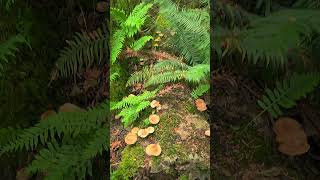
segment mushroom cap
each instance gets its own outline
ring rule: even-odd
[[[137,134],[138,134],[139,137],[144,138],[148,136],[149,134],[148,130],[146,129],[140,129]]]
[[[156,101],[157,100],[153,100],[150,104],[150,105],[152,108],[159,107],[161,106],[160,102]]]
[[[48,118],[50,116],[58,114],[53,110],[47,110],[49,111],[45,111],[45,112],[41,114],[41,120]]]
[[[150,126],[150,127],[147,128],[148,133],[153,133],[155,130],[155,128]]]
[[[160,120],[160,117],[159,116],[155,114],[151,114],[149,117],[149,120],[151,124],[158,124]]]
[[[195,102],[196,106],[199,111],[203,111],[207,110],[206,104],[204,100],[202,99],[199,99],[195,100]]]
[[[83,111],[85,110],[71,103],[66,103],[60,106],[58,111],[61,112],[74,112],[79,111]]]
[[[156,144],[149,144],[146,148],[146,154],[150,156],[159,156],[161,153],[161,148],[159,144],[158,143]]]
[[[132,127],[131,133],[137,134],[140,129],[138,127],[134,127],[133,129]]]
[[[299,123],[295,120],[291,118],[287,117],[283,117],[278,119],[275,123],[273,127],[273,129],[276,134],[277,135],[276,140],[279,144],[278,150],[283,153],[292,156],[298,155],[306,153],[309,149],[310,147],[307,140],[307,137],[304,131]]]
[[[125,143],[129,145],[134,144],[136,143],[137,139],[137,135],[133,133],[129,132],[126,136],[125,139]]]
[[[122,117],[119,115],[115,115],[115,119],[118,120]]]
[[[210,129],[205,131],[205,135],[210,137]]]

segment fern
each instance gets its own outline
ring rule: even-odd
[[[24,37],[20,34],[13,36],[3,42],[0,42],[0,75],[3,73],[1,73],[4,69],[4,64],[10,63],[9,62],[9,56],[15,57],[15,53],[19,51],[18,47],[16,47],[20,44],[24,44],[29,45]]]
[[[194,89],[191,93],[191,96],[195,99],[199,98],[201,96],[209,91],[210,87],[210,85],[208,84],[202,84],[200,85]]]
[[[281,107],[287,109],[292,107],[296,105],[296,101],[303,97],[307,94],[313,91],[315,87],[317,87],[320,82],[320,73],[317,72],[315,73],[293,74],[290,78],[285,80],[281,83],[277,81],[276,88],[272,91],[266,88],[266,95],[263,96],[261,100],[258,101],[259,106],[266,111],[267,111],[275,118],[282,115]]]
[[[176,33],[169,41],[172,47],[184,57],[190,65],[193,65],[203,63],[209,63],[210,55],[210,46],[209,23],[209,14],[206,9],[184,9],[180,10],[176,4],[169,0],[163,1],[157,1],[160,5],[160,15],[170,22],[171,29]]]
[[[121,10],[113,8],[111,12],[114,16],[113,21],[114,22],[119,26],[120,26],[118,30],[114,30],[113,36],[111,43],[111,57],[110,59],[112,64],[115,63],[124,46],[125,46],[125,42],[127,38],[131,38],[136,34],[137,34],[145,22],[146,18],[148,17],[147,14],[149,10],[152,6],[152,4],[140,3],[140,4],[136,6],[127,18],[126,14]],[[145,36],[140,39],[132,44],[132,47],[134,47],[134,50],[139,50],[144,46],[146,42],[150,40],[152,38],[149,36]]]
[[[320,7],[320,1],[318,0],[297,0],[293,5],[293,7],[298,8],[306,8],[315,9],[319,9]]]
[[[127,97],[123,98],[120,102],[114,103],[111,106],[111,110],[121,110],[118,115],[121,117],[125,127],[126,127],[136,121],[139,116],[140,112],[147,108],[150,104],[149,99],[151,99],[155,97],[159,89],[157,89],[153,91],[145,91],[143,94],[135,96],[136,95],[130,95]]]
[[[99,29],[91,33],[81,32],[83,33],[78,33],[74,36],[74,40],[67,41],[68,46],[63,49],[60,53],[60,56],[56,62],[56,66],[62,76],[65,77],[75,74],[81,70],[81,68],[90,66],[95,61],[101,62],[102,58],[108,55],[108,45],[109,41],[107,31]]]
[[[131,48],[135,51],[139,51],[146,43],[152,39],[154,38],[151,36],[144,36],[142,37],[136,41],[131,45]]]

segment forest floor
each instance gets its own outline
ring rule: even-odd
[[[149,178],[154,179],[158,179],[199,178],[209,177],[210,141],[210,137],[205,135],[205,131],[209,129],[208,117],[208,113],[198,111],[190,94],[190,90],[187,86],[180,84],[171,84],[164,87],[157,95],[155,99],[161,103],[161,110],[156,113],[160,116],[160,122],[155,127],[155,132],[143,139],[139,138],[135,145],[126,145],[124,141],[126,135],[134,127],[144,128],[148,127],[141,121],[128,128],[124,128],[120,120],[113,119],[111,125],[111,168],[114,170],[125,169],[126,173],[134,175],[135,179]],[[159,157],[151,157],[145,154],[145,150],[146,146],[152,143],[160,143],[162,151]],[[133,164],[125,163],[130,160]],[[210,101],[207,96],[206,102]],[[148,116],[149,111],[144,114]]]
[[[310,151],[303,155],[292,157],[287,156],[279,152],[274,133],[272,129],[272,118],[265,114],[257,119],[256,117],[261,111],[256,101],[262,96],[263,90],[253,81],[245,77],[240,76],[230,71],[223,71],[219,72],[215,72],[213,82],[214,86],[211,92],[213,102],[210,107],[212,115],[213,128],[214,144],[211,156],[215,157],[211,165],[211,171],[213,172],[215,179],[241,179],[245,180],[262,179],[270,179],[274,180],[281,179],[318,179],[320,174],[319,169],[319,162],[314,154],[319,154],[319,149],[316,143],[313,145],[314,137],[309,137]],[[319,118],[319,114],[316,108],[312,109],[308,107],[309,113]],[[249,122],[256,118],[255,122],[251,126]]]

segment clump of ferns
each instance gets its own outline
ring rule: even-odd
[[[141,71],[134,72],[130,77],[127,82],[127,86],[132,86],[138,83],[143,83],[145,88],[152,86],[157,86],[162,84],[180,82],[185,82],[190,83],[197,87],[193,89],[191,94],[194,98],[198,98],[208,91],[210,87],[209,82],[210,65],[206,64],[199,64],[194,66],[190,66],[184,63],[180,60],[162,60],[157,63],[153,66],[148,66],[144,67]]]
[[[146,20],[148,17],[148,10],[154,5],[147,3],[141,3],[134,7],[134,8],[130,14],[126,14],[124,10],[113,8],[111,8],[111,18],[112,16],[111,23],[112,30],[111,32],[112,36],[111,43],[111,54],[110,58],[111,62],[111,73],[110,78],[112,82],[119,76],[119,72],[113,70],[112,66],[116,66],[115,63],[118,58],[124,47],[128,46],[135,51],[138,51],[142,49],[148,41],[150,41],[153,37],[148,35],[142,36],[136,40],[135,38],[139,33]]]
[[[319,68],[311,68],[312,70],[302,66],[298,67],[299,71],[295,71],[291,65],[298,66],[300,60],[304,60],[299,52],[304,51],[304,57],[308,56],[312,59],[314,55],[308,50],[314,41],[311,39],[319,37],[320,31],[320,19],[315,17],[320,17],[320,11],[304,6],[302,2],[308,2],[305,0],[298,1],[300,2],[286,8],[281,8],[270,12],[270,3],[266,8],[263,16],[255,15],[247,13],[243,14],[247,17],[248,22],[244,24],[239,24],[233,23],[233,26],[224,25],[231,22],[235,18],[223,19],[216,16],[214,21],[216,21],[213,35],[215,40],[213,44],[215,53],[220,60],[226,60],[226,57],[232,57],[241,59],[242,61],[251,65],[257,65],[265,67],[274,72],[280,70],[287,75],[284,77],[279,77],[273,89],[266,87],[266,92],[258,102],[258,104],[263,110],[255,119],[264,113],[269,112],[274,119],[284,114],[284,110],[293,108],[300,99],[310,94],[319,86],[320,80]],[[232,8],[219,8],[227,14],[238,14],[238,9]],[[273,2],[266,0],[256,1],[256,7],[261,8],[263,2]]]
[[[31,151],[40,149],[34,160],[26,167],[27,173],[34,174],[40,172],[46,173],[46,179],[86,179],[87,176],[92,176],[92,165],[94,157],[107,150],[109,143],[109,135],[107,119],[109,116],[107,103],[103,103],[93,108],[91,108],[86,111],[64,112],[53,115],[46,118],[29,128],[19,130],[18,129],[14,135],[10,135],[11,141],[1,144],[0,155],[23,150]]]

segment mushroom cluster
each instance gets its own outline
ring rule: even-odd
[[[161,105],[159,101],[153,100],[150,104],[151,108],[156,108],[157,110],[161,110]]]
[[[154,133],[155,129],[155,128],[151,126],[149,127],[144,129],[140,129],[137,127],[132,128],[130,132],[126,135],[125,139],[125,143],[128,145],[130,145],[135,144],[138,138],[138,136],[142,138],[144,138],[148,136],[150,134]],[[146,154],[150,156],[159,156],[161,153],[161,148],[159,144],[158,143],[156,144],[149,144],[146,148]],[[151,114],[149,117],[149,122],[154,125],[159,123],[160,119],[160,117],[159,116],[155,114]],[[155,100],[153,100],[150,105],[153,108],[157,107],[156,108],[162,107],[161,106],[159,102]]]
[[[300,155],[306,153],[309,149],[310,147],[307,140],[307,137],[304,131],[300,125],[297,121],[291,118],[287,117],[283,117],[278,119],[275,123],[273,127],[273,129],[276,135],[276,140],[279,144],[278,150],[283,153],[291,156]]]

